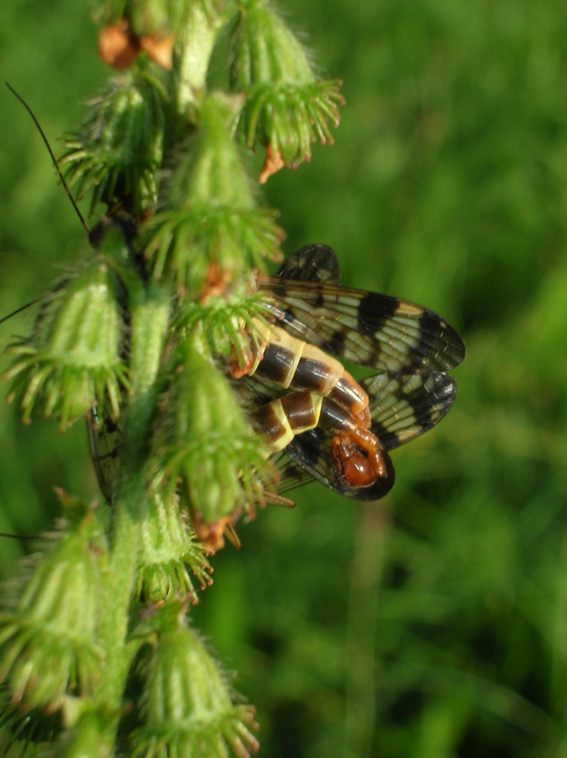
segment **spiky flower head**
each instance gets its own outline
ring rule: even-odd
[[[17,356],[2,378],[13,381],[8,400],[17,399],[23,412],[23,421],[29,422],[32,412],[38,411],[47,417],[58,416],[61,431],[88,412],[93,405],[104,402],[107,397],[114,416],[118,415],[121,389],[127,385],[127,369],[120,356],[123,328],[117,294],[118,280],[107,264],[96,258],[73,277],[66,280],[56,287],[42,305],[31,338],[13,345],[8,349]]]
[[[245,92],[246,104],[241,113],[247,144],[252,147],[259,143],[267,147],[267,161],[260,178],[261,182],[284,165],[294,167],[311,157],[311,144],[318,139],[323,144],[332,144],[333,138],[328,124],[339,125],[339,106],[345,102],[339,91],[341,82],[337,80],[323,81],[317,80],[306,52],[291,30],[264,0],[241,0],[238,5],[239,15],[233,36],[232,88],[236,92]]]
[[[170,492],[181,482],[181,494],[189,504],[194,525],[198,534],[201,527],[214,524],[224,519],[236,518],[242,509],[250,513],[254,503],[263,501],[264,482],[270,478],[271,470],[264,444],[245,419],[229,383],[213,362],[204,337],[200,330],[194,330],[179,349],[183,359],[173,374],[171,385],[166,394],[167,410],[154,444],[155,455],[153,468],[157,482],[162,482]],[[207,548],[212,550],[223,545],[207,544]],[[209,530],[204,529],[208,539],[212,536]]]
[[[165,91],[157,76],[143,70],[136,70],[122,75],[110,83],[106,91],[91,101],[88,113],[76,133],[66,135],[64,139],[65,151],[60,161],[66,180],[76,185],[79,196],[92,189],[91,213],[99,201],[111,206],[119,200],[136,219],[140,218],[148,205],[154,203],[157,196],[157,171],[161,165],[163,154]]]
[[[242,104],[241,99],[215,94],[207,97],[203,104],[200,127],[194,140],[189,143],[169,183],[164,209],[146,223],[140,241],[155,277],[173,276],[179,293],[193,295],[200,293],[211,270],[215,270],[225,284],[239,278],[253,265],[261,265],[264,259],[276,259],[280,257],[279,244],[283,234],[274,221],[274,212],[256,206],[250,182],[239,151],[232,137],[236,118]]]
[[[258,749],[258,743],[251,731],[256,729],[253,707],[234,703],[235,698],[218,665],[192,630],[187,626],[178,604],[173,603],[160,610],[155,621],[157,643],[149,655],[140,665],[140,671],[145,681],[141,714],[146,724],[134,733],[135,758],[163,758],[167,756],[205,756],[209,758],[226,758],[230,755],[240,758],[247,758]]]
[[[202,590],[211,583],[210,574],[212,570],[203,553],[203,549],[190,525],[190,521],[187,511],[180,507],[179,498],[176,493],[167,493],[162,489],[154,486],[150,488],[147,517],[141,527],[136,588],[136,596],[147,602],[156,602],[175,596],[190,596],[196,603],[196,595],[190,573],[191,571]]]
[[[52,712],[61,707],[67,695],[88,695],[100,672],[101,654],[96,643],[96,630],[100,592],[100,573],[105,560],[105,545],[94,511],[84,506],[84,517],[49,541],[39,563],[24,573],[18,583],[20,591],[18,600],[15,591],[5,593],[6,610],[0,614],[0,679],[9,681],[12,700],[28,707],[40,706]],[[77,510],[78,501],[73,501],[73,507]]]

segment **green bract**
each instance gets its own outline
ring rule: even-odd
[[[339,106],[345,103],[339,92],[341,81],[319,81],[314,75],[308,54],[295,36],[268,4],[260,0],[243,0],[239,5],[239,14],[233,37],[232,88],[246,94],[246,103],[241,116],[248,146],[253,147],[258,143],[269,146],[272,154],[281,156],[285,164],[294,167],[303,161],[311,159],[311,144],[318,139],[321,143],[333,143],[333,138],[329,128],[329,122],[335,126],[339,124]]]
[[[12,595],[7,608],[0,616],[0,679],[8,679],[13,697],[30,707],[43,706],[50,712],[60,708],[68,695],[92,693],[94,685],[99,676],[103,652],[95,641],[98,613],[100,605],[99,575],[105,564],[105,552],[98,525],[92,514],[88,512],[82,521],[60,533],[39,562],[32,569],[18,600]],[[93,550],[95,538],[98,543],[97,549]]]
[[[163,493],[157,488],[153,487],[150,494],[147,518],[141,529],[136,595],[146,601],[158,602],[167,597],[188,595],[196,599],[196,593],[189,572],[193,573],[201,590],[211,583],[210,567],[203,555],[202,547],[191,528],[189,514],[181,508],[178,495]]]
[[[213,363],[204,338],[200,333],[194,332],[180,348],[182,361],[173,373],[171,385],[166,393],[167,411],[154,441],[155,459],[153,467],[157,484],[163,482],[169,491],[175,488],[178,478],[182,480],[181,491],[187,498],[192,512],[209,525],[243,508],[249,511],[254,503],[263,501],[264,483],[269,480],[270,469],[264,444],[244,418],[230,385]]]
[[[167,755],[204,756],[208,758],[225,758],[231,752],[240,758],[245,758],[258,749],[258,744],[250,729],[257,728],[254,722],[254,709],[250,706],[233,704],[234,695],[218,668],[218,664],[209,654],[194,632],[186,625],[180,614],[175,618],[175,606],[165,608],[158,622],[162,628],[158,633],[156,646],[139,667],[145,682],[142,708],[146,725],[134,734],[137,747],[133,754],[138,758],[160,758]]]
[[[165,91],[157,76],[138,70],[115,79],[106,91],[90,102],[90,110],[76,133],[65,135],[65,151],[59,161],[68,181],[76,185],[79,197],[87,190],[92,190],[91,211],[101,202],[111,205],[118,201],[125,203],[137,218],[148,205],[155,202],[157,195],[157,173],[163,157]]]
[[[90,411],[94,404],[108,402],[114,416],[118,416],[121,388],[127,386],[127,367],[120,355],[123,333],[123,327],[117,297],[118,280],[105,263],[95,260],[84,268],[74,277],[65,281],[43,302],[32,337],[10,347],[16,358],[3,377],[13,381],[9,399],[18,399],[23,412],[24,421],[29,421],[33,411],[37,410],[47,417],[54,415],[59,418],[60,431]]]
[[[165,208],[146,224],[140,243],[156,277],[173,276],[178,291],[194,296],[204,287],[210,269],[217,270],[225,284],[244,275],[251,265],[261,265],[264,258],[273,259],[279,255],[279,242],[283,234],[275,222],[275,212],[257,206],[240,152],[233,140],[234,122],[242,100],[214,94],[203,102],[200,130],[183,153],[171,178]]]

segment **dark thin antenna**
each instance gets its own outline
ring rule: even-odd
[[[0,319],[0,324],[6,321],[22,311],[30,307],[38,302],[38,300],[34,300],[20,307],[11,313],[1,318]]]
[[[34,113],[25,101],[8,82],[4,82],[13,95],[17,98],[27,111],[31,117],[42,138],[52,160],[54,166],[61,182],[81,223],[89,236],[90,230],[80,210],[69,189],[60,169],[57,161],[46,136]],[[20,307],[6,316],[0,318],[0,324],[37,303],[39,300],[34,300]],[[2,532],[0,532],[0,537],[22,540],[37,540],[37,535],[19,535]]]
[[[66,183],[50,145],[44,132],[36,117],[30,107],[25,101],[14,89],[8,82],[5,82],[6,86],[25,108],[31,117],[43,140],[46,146],[61,182],[69,198],[78,217],[88,235],[90,230],[73,197]]]

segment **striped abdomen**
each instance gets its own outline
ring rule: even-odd
[[[308,392],[321,397],[329,398],[358,418],[361,425],[368,428],[370,421],[370,416],[368,412],[368,396],[338,360],[327,354],[317,347],[306,342],[293,337],[279,327],[266,325],[256,322],[260,333],[259,343],[260,347],[256,349],[251,366],[247,371],[248,375],[278,384],[281,388]]]

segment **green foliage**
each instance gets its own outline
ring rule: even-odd
[[[155,645],[150,655],[140,661],[140,670],[145,673],[146,685],[141,705],[146,725],[133,734],[134,756],[149,758],[165,758],[171,755],[199,755],[223,758],[228,755],[228,747],[239,758],[249,755],[248,750],[257,751],[258,743],[251,731],[256,729],[253,707],[232,704],[226,680],[196,634],[187,626],[181,613],[174,615],[171,608],[160,614],[155,625],[159,628]]]
[[[268,452],[260,442],[251,425],[243,419],[237,400],[229,382],[215,367],[206,341],[201,329],[195,328],[180,346],[181,362],[176,369],[166,399],[167,408],[163,421],[163,428],[156,429],[155,454],[152,464],[157,485],[165,485],[168,492],[173,494],[180,481],[182,496],[188,500],[196,517],[211,525],[234,511],[238,512],[242,509],[251,515],[253,502],[262,502],[264,483],[269,483],[271,468],[267,460]]]
[[[17,356],[4,374],[3,379],[13,381],[7,400],[17,399],[25,422],[29,422],[32,414],[40,409],[45,417],[58,416],[60,431],[83,416],[97,403],[102,406],[107,398],[113,416],[118,417],[121,389],[127,386],[126,367],[119,357],[120,344],[122,339],[120,317],[115,283],[112,274],[104,262],[95,259],[77,275],[62,282],[46,297],[31,337],[13,345],[8,350]]]
[[[76,184],[78,197],[82,197],[85,191],[91,191],[91,213],[102,202],[112,205],[116,197],[125,198],[132,213],[137,218],[148,204],[155,203],[157,199],[157,172],[163,159],[164,123],[163,113],[165,92],[157,76],[148,75],[144,70],[124,75],[110,84],[106,91],[89,103],[89,111],[76,133],[66,135],[64,141],[65,150],[59,162],[68,182]]]
[[[289,3],[285,14],[308,33],[323,70],[343,79],[347,105],[333,151],[314,149],[312,165],[275,175],[266,185],[270,205],[281,208],[289,252],[309,241],[326,241],[338,250],[345,284],[402,295],[435,309],[464,331],[469,357],[456,374],[460,392],[454,409],[436,430],[394,456],[398,481],[386,503],[363,507],[341,501],[314,485],[304,492],[295,511],[267,511],[241,532],[244,549],[215,557],[215,584],[192,614],[197,624],[241,673],[239,688],[260,705],[262,753],[272,757],[467,756],[556,757],[565,752],[566,495],[565,308],[567,217],[564,75],[566,60],[564,13],[552,0],[466,3],[454,1]],[[23,112],[5,93],[1,134],[3,313],[41,294],[56,260],[73,259],[81,232],[54,180],[47,158]],[[93,39],[87,19],[71,1],[49,10],[9,2],[2,4],[6,77],[32,104],[50,137],[62,133],[76,117],[75,103],[100,87],[103,75],[84,39]],[[11,409],[3,409],[0,473],[3,529],[31,533],[55,511],[53,471],[60,485],[91,499],[95,487],[81,435],[53,439],[52,425],[16,431]],[[14,573],[15,547],[3,542],[0,560],[4,574]],[[23,333],[29,320],[24,313],[8,332]]]

